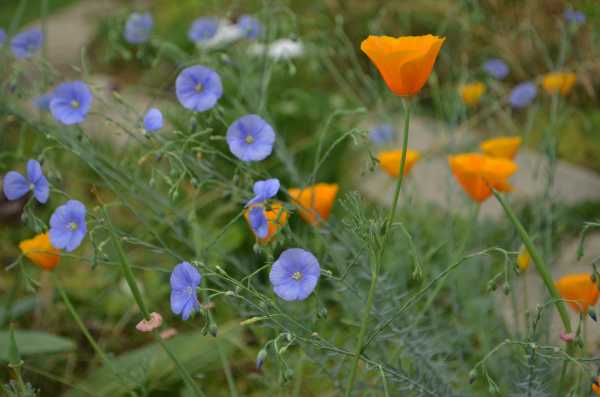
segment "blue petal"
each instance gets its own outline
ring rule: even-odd
[[[49,185],[47,179],[42,175],[34,184],[34,195],[38,202],[44,204],[48,201],[49,195]]]
[[[187,300],[184,306],[181,314],[182,318],[184,321],[188,320],[192,313],[198,310],[199,310],[200,306],[196,296],[194,295]]]
[[[239,159],[247,162],[263,160],[271,154],[273,145],[275,141],[275,133],[272,127],[263,119],[259,115],[250,114],[241,117],[232,123],[228,129],[227,134],[227,141],[231,152]],[[254,140],[251,144],[246,141],[247,136],[252,136]]]
[[[52,246],[58,249],[64,249],[68,245],[71,238],[72,231],[67,230],[66,224],[63,228],[57,227],[51,227],[49,231],[49,236]]]
[[[264,201],[275,196],[278,192],[280,187],[280,183],[278,179],[273,178],[265,180],[261,181],[257,181],[254,185],[253,190],[256,196],[250,200],[246,205],[247,206],[259,203]]]
[[[188,109],[198,112],[206,111],[214,107],[222,95],[222,84],[219,75],[213,70],[201,65],[197,65],[184,69],[178,76],[176,80],[176,95],[181,105]],[[195,87],[199,84],[202,84],[202,90],[198,92]]]
[[[170,278],[170,284],[172,289],[180,289],[182,290],[190,287],[195,290],[201,282],[201,275],[196,268],[187,262],[182,262],[175,267],[172,272]]]
[[[30,188],[29,183],[25,177],[19,173],[14,171],[10,171],[4,176],[3,186],[3,190],[5,195],[8,200],[15,200],[19,199],[23,197],[29,192]]]
[[[182,311],[186,303],[190,296],[183,290],[177,289],[171,289],[170,301],[171,309],[173,313],[179,315]]]
[[[154,23],[153,19],[150,13],[147,12],[142,14],[138,13],[132,13],[128,18],[125,28],[124,34],[125,40],[131,44],[140,44],[145,42],[149,39]]]
[[[251,226],[255,233],[259,238],[263,238],[267,237],[268,233],[268,221],[265,215],[263,207],[257,206],[259,207],[253,207],[250,211],[248,217],[250,221]]]
[[[145,116],[143,121],[144,125],[144,129],[149,132],[154,132],[160,130],[163,126],[163,116],[159,109],[155,108],[151,108]]]

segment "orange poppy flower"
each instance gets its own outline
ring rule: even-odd
[[[562,95],[568,95],[572,89],[577,79],[576,74],[572,73],[552,72],[554,73],[549,73],[544,76],[542,84],[547,93],[554,94],[558,92]]]
[[[478,105],[482,96],[486,92],[486,85],[480,82],[475,83],[467,84],[459,86],[459,92],[462,99],[466,104],[470,106],[474,106]]]
[[[326,221],[328,218],[339,189],[338,184],[332,184],[321,183],[307,187],[303,189],[293,188],[289,189],[288,192],[293,200],[301,207],[299,213],[304,220],[314,226],[318,226],[321,221]]]
[[[288,212],[280,202],[273,202],[269,205],[256,204],[251,206],[244,211],[244,217],[252,229],[249,218],[250,209],[254,207],[259,206],[264,208],[264,214],[268,222],[268,230],[267,234],[263,239],[256,236],[258,241],[263,244],[269,243],[273,237],[280,229],[284,227],[287,222],[288,216]]]
[[[519,137],[499,137],[484,141],[480,145],[481,150],[488,156],[510,159],[514,158],[523,140]]]
[[[397,96],[412,96],[417,94],[422,88],[428,79],[445,38],[431,35],[424,36],[405,36],[396,38],[388,36],[370,36],[361,43],[361,49],[376,66],[389,88]]]
[[[596,304],[599,296],[599,292],[596,283],[592,279],[591,274],[587,273],[580,273],[578,274],[571,274],[561,277],[556,283],[556,287],[562,298],[570,301],[569,304],[575,311],[582,313],[587,313],[588,307]]]
[[[378,158],[380,165],[390,176],[395,178],[399,176],[401,159],[402,154],[401,150],[395,150],[393,151],[383,151],[378,154]],[[418,161],[420,158],[420,152],[413,150],[407,149],[405,166],[404,171],[404,176],[406,176],[417,160]]]
[[[517,165],[511,160],[500,158],[496,158],[477,153],[468,153],[453,156],[449,156],[449,163],[453,174],[459,183],[473,200],[480,203],[490,197],[492,193],[490,187],[492,187],[497,190],[506,192],[512,190],[512,186],[508,182],[508,178],[517,171]]]
[[[19,245],[19,247],[25,257],[27,257],[31,262],[45,270],[52,271],[60,261],[60,251],[51,245],[48,233],[38,234],[38,235],[31,239],[22,241]]]
[[[528,268],[530,264],[531,260],[531,256],[530,256],[529,252],[523,244],[520,249],[517,258],[517,265],[520,271],[521,272],[525,272]]]
[[[599,376],[595,378],[592,383],[592,390],[596,395],[600,396],[600,376]]]

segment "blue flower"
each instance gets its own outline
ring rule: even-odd
[[[304,300],[312,293],[316,286],[320,275],[320,267],[318,262],[313,254],[305,250],[297,248],[286,249],[273,264],[269,277],[275,293],[281,298],[287,301]]]
[[[42,47],[44,38],[42,30],[38,28],[33,28],[16,34],[11,41],[11,50],[15,57],[19,59],[29,58]]]
[[[52,98],[52,93],[48,93],[39,96],[33,99],[33,105],[38,109],[42,111],[49,111],[50,109],[50,102]]]
[[[264,212],[264,210],[261,206],[257,206],[250,209],[248,216],[249,221],[251,226],[257,237],[263,239],[267,237],[269,230],[269,225],[268,220]]]
[[[89,87],[84,83],[80,81],[61,83],[53,92],[50,104],[50,109],[53,116],[56,120],[66,125],[77,124],[83,122],[92,105],[93,97]]]
[[[219,27],[219,23],[218,19],[211,17],[200,17],[193,22],[188,32],[189,39],[195,43],[209,40],[210,39],[215,36]]]
[[[510,94],[509,101],[512,107],[520,109],[526,107],[533,101],[537,94],[537,88],[535,84],[531,82],[524,82],[514,87]]]
[[[72,252],[80,245],[87,231],[87,226],[85,218],[86,214],[86,208],[80,201],[74,200],[70,200],[55,210],[50,219],[50,226],[49,235],[52,246],[59,249],[63,249],[68,252]]]
[[[126,41],[131,44],[141,44],[148,41],[154,25],[153,19],[149,11],[144,13],[133,13],[128,17],[125,28],[124,35]]]
[[[0,28],[0,45],[1,47],[4,43],[6,39],[6,33],[4,29]]]
[[[163,116],[159,109],[155,108],[150,108],[143,120],[144,128],[147,132],[154,132],[160,130],[163,126]]]
[[[182,262],[175,267],[172,272],[170,278],[171,293],[170,298],[171,309],[174,314],[181,315],[183,320],[188,320],[190,316],[193,312],[199,311],[200,305],[196,294],[196,290],[200,284],[201,280],[201,276],[197,269],[188,262]]]
[[[278,193],[280,186],[280,182],[277,178],[267,179],[268,180],[257,181],[253,186],[253,190],[255,195],[252,199],[247,202],[246,207],[251,205],[260,203],[268,199],[274,197]]]
[[[395,134],[393,126],[389,124],[379,124],[372,129],[370,135],[369,135],[372,142],[376,144],[383,144],[392,140],[393,140]]]
[[[206,111],[214,107],[222,95],[223,91],[221,80],[217,72],[207,67],[200,65],[196,65],[184,69],[178,76],[176,80],[176,94],[181,105],[188,109],[198,112]]]
[[[584,24],[586,21],[586,16],[583,12],[571,9],[566,9],[564,12],[564,16],[565,20],[569,23],[580,24]]]
[[[247,162],[263,160],[271,154],[275,139],[275,133],[272,127],[263,119],[256,115],[251,114],[240,117],[228,128],[226,138],[231,152],[239,159]]]
[[[486,73],[495,78],[499,80],[503,79],[508,75],[509,71],[509,67],[504,61],[500,59],[495,58],[489,60],[484,63],[483,67]]]
[[[47,202],[49,195],[49,185],[47,180],[43,174],[40,163],[35,160],[29,160],[27,163],[27,177],[26,177],[15,171],[9,171],[4,178],[3,188],[5,196],[9,200],[16,200],[25,196],[28,192],[32,191],[37,201],[43,204]]]
[[[257,19],[249,15],[242,15],[237,22],[238,27],[245,37],[252,39],[255,39],[262,35],[263,31],[263,26],[261,22]]]

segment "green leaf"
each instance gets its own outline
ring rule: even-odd
[[[24,356],[40,354],[50,354],[62,352],[71,351],[75,349],[75,344],[72,340],[42,332],[21,330],[15,330],[14,334],[18,350],[20,355]],[[0,331],[0,361],[5,362],[9,362],[10,339],[9,330]]]

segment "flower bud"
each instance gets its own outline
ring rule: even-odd
[[[267,357],[268,352],[267,352],[266,348],[264,348],[259,351],[259,352],[256,359],[256,369],[259,370],[261,369]]]

